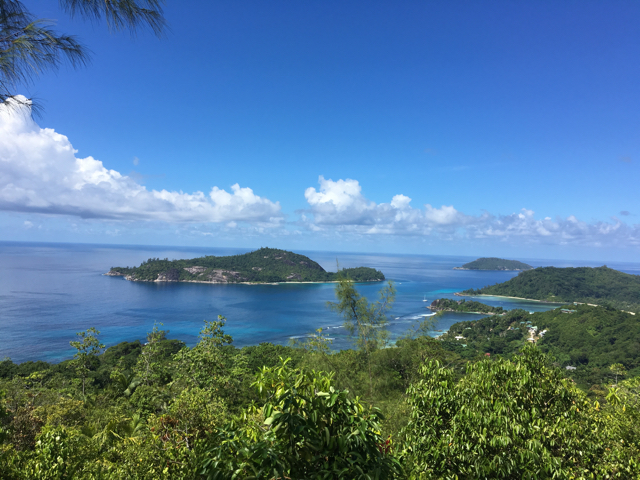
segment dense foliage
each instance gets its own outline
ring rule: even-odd
[[[466,299],[458,300],[442,298],[433,301],[429,307],[432,311],[446,311],[468,313],[478,313],[501,314],[507,312],[501,307],[494,307],[475,301],[467,301]]]
[[[620,364],[633,375],[640,375],[640,323],[637,316],[611,308],[582,305],[573,305],[544,312],[530,313],[523,310],[513,310],[502,316],[485,317],[478,320],[459,322],[451,326],[448,332],[441,337],[444,346],[470,360],[486,353],[510,355],[518,351],[529,341],[535,341],[542,351],[552,354],[560,367],[572,367],[567,371],[582,387],[602,391],[601,385],[610,381],[612,377],[608,367],[613,364]]]
[[[461,267],[456,267],[456,269],[477,270],[529,270],[534,267],[522,262],[514,260],[510,260],[493,257],[484,257],[465,264]]]
[[[628,274],[604,266],[595,268],[586,267],[568,268],[545,267],[523,272],[506,282],[478,289],[465,290],[462,294],[471,295],[497,295],[510,296],[562,303],[567,302],[581,302],[601,305],[606,302],[619,309],[633,311],[640,311],[640,276]]]
[[[512,360],[483,361],[468,364],[466,375],[457,382],[452,369],[444,367],[437,361],[430,362],[421,370],[424,378],[410,387],[408,401],[412,408],[412,418],[406,429],[406,463],[413,478],[518,478],[529,479],[552,478],[636,478],[640,473],[637,445],[628,445],[620,438],[612,439],[608,434],[604,415],[600,415],[599,405],[591,403],[571,382],[563,378],[559,370],[549,366],[544,355],[533,347],[528,347]]]
[[[110,270],[109,275],[122,275],[129,280],[142,281],[187,281],[221,283],[255,282],[260,283],[283,282],[323,282],[336,281],[339,274],[357,282],[380,281],[385,279],[384,274],[376,269],[366,267],[346,268],[337,273],[327,272],[316,262],[305,256],[283,250],[268,248],[262,248],[253,252],[239,255],[218,257],[208,256],[187,260],[149,259],[138,267],[115,267]]]
[[[191,348],[168,338],[160,323],[153,326],[145,343],[125,342],[102,351],[97,329],[81,332],[73,343],[78,353],[73,360],[57,363],[0,361],[0,478],[7,479],[314,479],[558,478],[637,478],[640,474],[640,379],[627,359],[615,355],[620,348],[603,349],[593,360],[611,373],[607,383],[583,393],[544,352],[546,338],[538,339],[539,347],[525,346],[520,322],[549,323],[547,335],[567,321],[566,336],[581,325],[601,325],[600,334],[608,342],[613,329],[630,327],[629,314],[601,308],[578,306],[575,313],[549,312],[531,315],[521,310],[455,325],[445,341],[423,336],[400,338],[392,348],[384,348],[386,316],[394,292],[391,284],[381,290],[379,302],[370,303],[359,294],[351,281],[343,279],[336,285],[337,301],[332,305],[353,331],[355,349],[331,353],[321,330],[296,347],[265,344],[237,349],[224,331],[225,318],[205,322],[198,343]],[[483,339],[493,339],[507,339],[504,358],[466,353],[481,351]],[[467,348],[450,336],[458,330],[467,336]]]

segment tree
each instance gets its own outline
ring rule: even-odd
[[[351,399],[347,391],[335,389],[332,384],[333,375],[322,372],[291,369],[285,359],[278,367],[262,369],[254,385],[264,400],[263,408],[246,411],[241,422],[232,423],[211,436],[205,453],[201,471],[203,478],[212,479],[254,478],[329,479],[397,479],[403,470],[380,433],[380,414],[374,409],[366,409],[357,398]]]
[[[309,335],[302,340],[296,339],[292,339],[289,344],[294,348],[299,348],[307,352],[320,353],[318,354],[328,355],[331,351],[331,345],[334,340],[325,333],[323,333],[324,328],[317,328],[314,333]]]
[[[344,327],[351,336],[355,338],[356,347],[364,354],[367,362],[371,389],[373,378],[371,368],[371,356],[372,352],[387,345],[389,338],[387,313],[390,309],[395,299],[396,291],[391,280],[379,293],[379,300],[372,304],[356,290],[354,282],[349,278],[342,276],[337,281],[335,291],[337,302],[328,302],[328,307],[344,318]]]
[[[511,360],[487,360],[468,364],[466,376],[456,383],[453,370],[443,367],[436,361],[425,366],[422,371],[423,379],[411,386],[408,392],[413,417],[405,430],[405,465],[411,465],[413,478],[582,478],[600,462],[607,446],[602,437],[602,426],[597,418],[596,409],[571,382],[563,377],[561,371],[547,365],[548,359],[535,346],[526,346],[520,355]]]
[[[77,333],[79,341],[70,341],[70,345],[76,348],[77,352],[74,356],[74,359],[71,363],[82,380],[82,390],[83,398],[85,395],[85,385],[90,369],[91,363],[101,352],[106,346],[100,343],[97,336],[101,333],[93,327],[85,331]]]
[[[167,331],[159,330],[158,325],[162,326],[164,324],[155,322],[152,331],[147,333],[147,343],[143,345],[142,351],[138,359],[134,372],[146,386],[155,383],[162,383],[166,376],[166,366],[161,364],[162,348],[160,342],[166,339]]]
[[[200,341],[192,348],[184,347],[178,353],[174,355],[174,359],[177,363],[177,377],[191,387],[208,389],[221,394],[228,394],[235,389],[232,386],[234,376],[241,375],[244,370],[241,359],[237,356],[230,357],[223,352],[223,347],[231,344],[233,340],[231,336],[224,333],[223,328],[227,319],[219,314],[217,321],[204,321],[205,325],[200,332]]]
[[[37,19],[20,0],[0,0],[0,102],[6,102],[10,99],[18,103],[32,103],[17,95],[15,91],[19,84],[29,84],[38,76],[47,70],[55,70],[67,61],[73,68],[86,64],[89,59],[89,51],[72,36],[60,33],[52,29],[50,20]],[[134,33],[140,28],[148,27],[158,36],[165,30],[165,22],[162,12],[163,0],[117,0],[113,1],[85,0],[60,0],[60,5],[64,11],[72,17],[78,16],[91,20],[105,20],[109,29],[115,31],[127,29]]]
[[[621,377],[626,375],[626,369],[624,365],[620,363],[617,363],[610,365],[609,369],[615,377],[615,385],[617,388],[618,384],[618,379],[619,375]]]

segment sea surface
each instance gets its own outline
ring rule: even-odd
[[[318,328],[327,329],[336,349],[349,348],[350,342],[340,318],[327,308],[327,302],[334,300],[334,284],[228,285],[217,285],[182,283],[140,283],[102,275],[114,266],[136,266],[151,257],[175,259],[214,255],[244,254],[248,249],[26,243],[0,242],[0,359],[9,357],[14,361],[43,360],[55,362],[70,358],[75,351],[69,344],[77,332],[96,327],[101,333],[100,338],[108,347],[123,341],[143,340],[156,322],[164,324],[160,329],[169,330],[168,337],[179,339],[190,345],[195,344],[204,320],[215,320],[219,314],[227,318],[225,331],[233,336],[235,345],[239,347],[267,342],[286,344],[295,338],[303,339]],[[397,289],[396,301],[389,316],[392,338],[398,338],[431,313],[426,307],[437,298],[454,298],[454,292],[469,288],[477,288],[505,281],[515,276],[517,272],[452,270],[476,257],[416,255],[366,254],[296,251],[320,263],[325,269],[335,271],[337,259],[342,267],[367,266],[381,270]],[[482,302],[508,309],[523,308],[529,311],[544,311],[555,305],[504,298],[482,297]],[[474,314],[445,313],[429,333],[436,337],[456,322],[482,317]],[[599,266],[605,263],[519,258],[534,266]],[[374,301],[383,283],[358,284],[359,292]],[[607,266],[632,274],[640,274],[640,264],[607,262]]]

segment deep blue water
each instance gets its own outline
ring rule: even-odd
[[[232,334],[236,347],[264,342],[287,343],[293,337],[305,336],[319,327],[328,328],[336,348],[346,348],[349,344],[340,319],[326,307],[326,302],[334,299],[334,284],[266,285],[228,285],[139,283],[102,275],[113,266],[134,266],[151,257],[190,258],[205,255],[225,255],[243,253],[249,250],[214,248],[164,247],[0,242],[0,358],[9,357],[14,361],[38,360],[59,361],[70,357],[74,350],[68,345],[77,332],[94,326],[101,331],[101,340],[108,346],[127,340],[143,339],[156,321],[164,324],[162,328],[170,331],[169,336],[194,344],[204,319],[215,320],[219,314],[227,317],[226,333]],[[403,334],[415,322],[430,312],[426,307],[433,299],[444,297],[453,298],[453,293],[468,288],[476,288],[510,279],[517,272],[461,271],[452,269],[474,259],[470,257],[416,255],[363,254],[299,251],[322,265],[325,269],[335,271],[336,258],[342,267],[367,266],[382,270],[387,278],[395,282],[397,298],[391,314],[390,330],[394,337]],[[508,308],[524,308],[530,311],[546,310],[551,306],[537,303],[484,297],[483,302]],[[598,266],[604,263],[550,260],[521,259],[535,266]],[[434,336],[457,321],[473,319],[475,315],[447,313],[434,328]],[[608,266],[632,274],[640,274],[640,264],[608,262]],[[361,292],[373,301],[382,283],[358,285]]]

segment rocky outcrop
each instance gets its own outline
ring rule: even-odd
[[[108,276],[125,276],[125,274],[121,272],[113,270],[111,270],[103,275]]]
[[[225,283],[236,282],[246,280],[241,276],[241,272],[223,270],[221,269],[215,269],[210,271],[207,275],[207,281],[214,283]]]
[[[169,270],[165,272],[160,273],[155,281],[156,282],[175,282],[179,281],[180,277],[180,272],[179,270],[174,268]]]
[[[186,267],[183,269],[192,274],[200,274],[206,271],[207,269],[206,267],[198,266],[194,266],[192,267]]]

